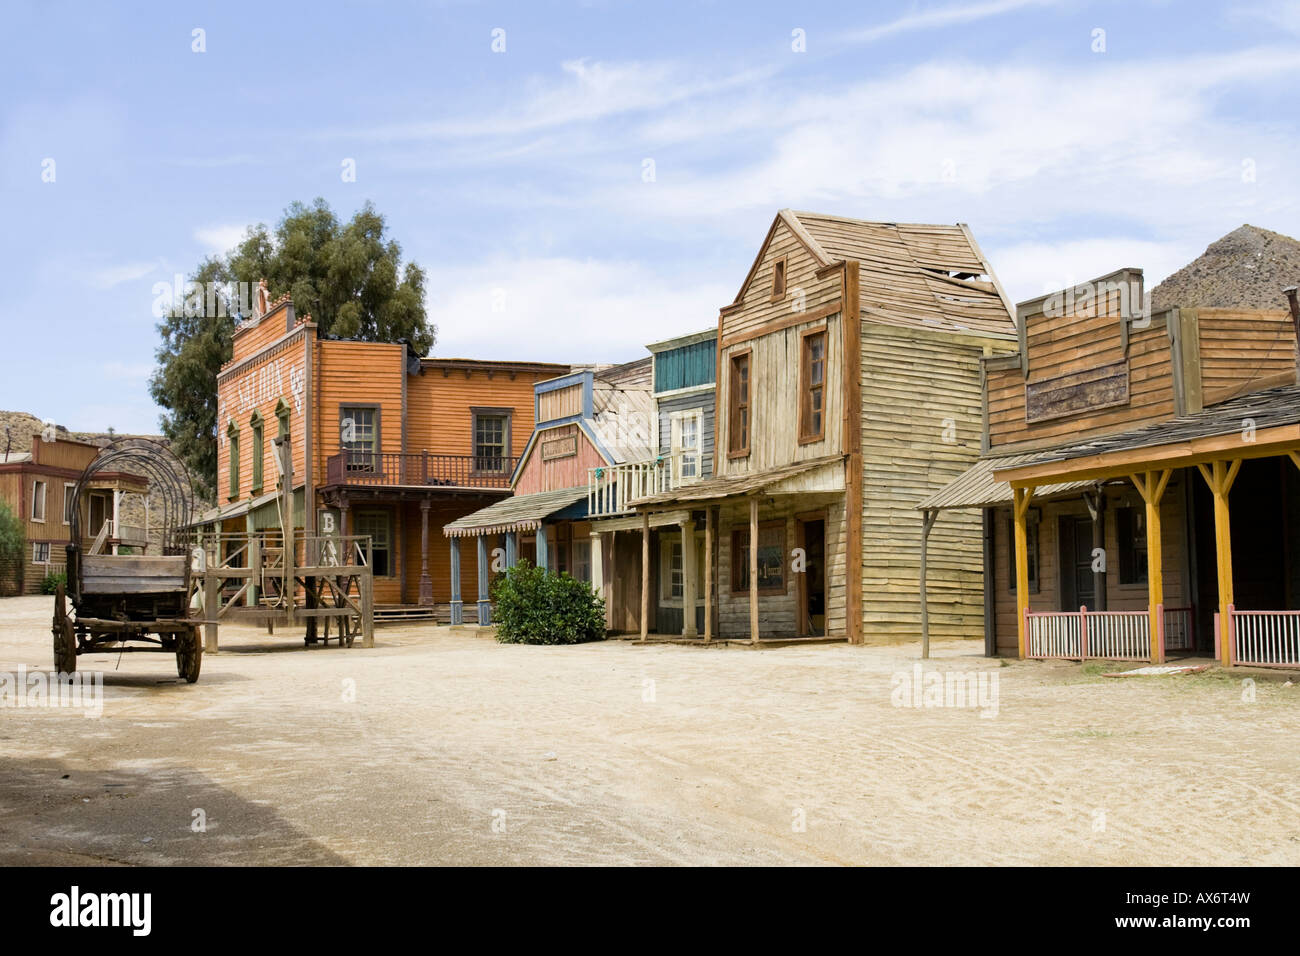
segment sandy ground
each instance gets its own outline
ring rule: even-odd
[[[974,644],[941,644],[926,670],[996,674],[998,707],[897,707],[894,674],[912,675],[919,647],[703,648],[609,642],[566,648],[504,646],[476,633],[420,626],[379,630],[374,649],[305,648],[300,638],[223,627],[221,654],[205,658],[199,684],[178,682],[172,657],[156,654],[82,656],[79,668],[104,671],[105,702],[99,719],[59,709],[0,709],[0,863],[367,864],[1300,864],[1300,688],[1269,672],[1109,680],[1098,665],[988,661]],[[0,599],[0,670],[50,667],[50,598]]]

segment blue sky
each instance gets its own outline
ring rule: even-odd
[[[593,2],[216,4],[6,3],[0,49],[0,260],[2,264],[0,408],[26,410],[78,429],[157,430],[157,412],[146,390],[156,339],[152,287],[232,244],[250,222],[274,223],[289,202],[324,196],[342,217],[372,199],[407,255],[429,271],[429,314],[440,330],[434,355],[616,362],[644,355],[642,344],[709,326],[736,291],[776,210],[786,206],[870,219],[968,223],[1014,300],[1126,266],[1143,267],[1151,284],[1245,221],[1296,236],[1300,185],[1295,103],[1300,84],[1300,1],[1237,3],[984,0],[901,3],[625,3]],[[505,30],[505,52],[492,52],[493,30]],[[356,182],[341,179],[344,160],[356,161]],[[206,52],[193,52],[193,30],[203,29]],[[44,160],[54,159],[54,182],[42,181]]]

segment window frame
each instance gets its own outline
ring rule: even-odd
[[[703,411],[703,406],[671,412],[669,416],[669,452],[675,476],[679,483],[684,484],[700,480],[703,476]],[[683,423],[689,420],[695,422],[696,447],[689,453],[682,444]],[[686,476],[682,467],[688,454],[694,459],[694,475]]]
[[[75,496],[76,482],[63,482],[64,491],[63,512],[63,524],[67,526],[71,526],[71,513],[68,507],[74,503]]]
[[[51,565],[52,550],[50,542],[32,541],[32,564],[38,564]],[[38,556],[43,548],[45,557],[41,558]]]
[[[470,474],[476,476],[505,475],[511,473],[513,416],[514,409],[510,407],[475,407],[470,408]],[[501,452],[500,456],[492,455],[481,455],[479,451],[478,436],[479,422],[481,418],[500,418],[504,420],[502,426]],[[500,468],[481,468],[479,462],[499,458]],[[576,453],[576,431],[575,434],[575,455]]]
[[[338,445],[340,452],[344,454],[344,475],[355,474],[371,475],[379,473],[381,469],[382,437],[382,404],[373,402],[350,401],[338,403]],[[371,457],[368,467],[353,467],[349,457],[351,452],[359,450],[345,445],[342,431],[344,419],[352,417],[345,413],[350,410],[373,412],[373,431],[372,448],[368,453]]]
[[[799,430],[798,443],[802,445],[825,440],[826,416],[827,379],[829,351],[829,339],[827,325],[823,324],[804,331],[800,334],[799,397]],[[811,383],[812,370],[811,347],[810,340],[821,336],[821,381],[815,386]],[[813,413],[811,402],[813,387],[821,389],[820,421],[817,432],[811,430],[810,423]]]
[[[240,446],[240,429],[233,419],[229,422],[227,430],[228,459],[228,500],[234,501],[239,499],[240,492],[239,460]]]
[[[48,511],[48,483],[45,479],[32,478],[32,491],[31,506],[29,512],[29,520],[34,523],[46,523]],[[37,517],[37,507],[38,499],[40,504],[40,515]],[[39,487],[39,497],[37,491]]]
[[[728,452],[728,460],[744,458],[750,454],[754,425],[752,396],[753,392],[753,374],[752,347],[728,353],[727,412]],[[743,405],[746,416],[743,446],[736,441],[736,420],[742,407],[739,396],[737,367],[743,359],[746,372],[746,395]]]
[[[672,596],[672,554],[674,550],[682,550],[685,536],[679,531],[659,535],[659,555],[657,593],[659,607],[684,608],[685,600],[685,573],[684,550],[680,569],[682,590],[681,596]],[[697,608],[704,605],[704,576],[705,554],[704,550],[705,536],[703,531],[696,530],[693,535],[696,551],[696,590],[695,601]]]
[[[743,586],[738,584],[738,576],[742,563],[738,556],[743,555],[743,565],[747,565],[749,549],[747,540],[741,545],[741,537],[748,538],[750,527],[748,523],[733,525],[731,529],[731,548],[730,589],[732,594],[749,594],[748,574],[746,582]],[[784,594],[788,592],[789,578],[786,568],[787,543],[786,532],[786,520],[778,518],[759,522],[758,527],[761,548],[762,535],[764,531],[778,530],[780,534],[780,546],[782,575],[780,586],[760,586],[757,594]]]
[[[387,566],[384,573],[376,573],[374,557],[377,551],[382,550],[375,547],[374,537],[371,533],[371,572],[374,577],[388,579],[396,577],[395,547],[394,542],[395,525],[392,510],[383,508],[366,508],[357,510],[352,518],[351,535],[362,536],[368,533],[361,528],[361,522],[374,517],[382,518],[384,525],[385,541],[382,549],[385,554]]]
[[[783,255],[773,260],[772,277],[770,300],[775,301],[785,298],[788,287],[788,256]]]
[[[1121,505],[1115,509],[1116,549],[1118,558],[1117,583],[1123,587],[1147,587],[1149,582],[1149,554],[1147,542],[1145,505]]]
[[[250,490],[250,495],[257,495],[262,492],[264,480],[265,433],[265,424],[264,419],[259,410],[255,410],[250,417],[250,427],[252,435],[252,445],[251,454],[252,474]]]

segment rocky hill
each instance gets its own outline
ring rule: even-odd
[[[1281,290],[1285,287],[1300,284],[1300,241],[1279,233],[1245,224],[1210,244],[1203,255],[1168,277],[1152,290],[1152,309],[1158,311],[1176,306],[1193,307],[1251,308],[1280,310],[1288,308]]]

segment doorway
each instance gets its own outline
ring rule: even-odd
[[[1061,611],[1077,611],[1083,605],[1091,611],[1096,610],[1095,578],[1092,568],[1093,531],[1091,518],[1087,516],[1067,515],[1059,517],[1058,527],[1060,548]]]
[[[807,637],[821,637],[826,635],[825,598],[825,552],[826,542],[824,513],[813,517],[797,518],[797,546],[802,549],[805,563],[804,573],[799,576],[799,635]]]

